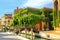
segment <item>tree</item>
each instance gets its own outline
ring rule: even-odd
[[[19,14],[20,14],[19,21],[20,25],[24,25],[21,27],[26,27],[24,28],[30,27],[31,28],[31,32],[33,31],[33,27],[38,23],[39,23],[43,20],[43,16],[38,15],[38,11],[34,12],[36,11],[31,11],[31,10],[27,8],[28,9],[21,10]],[[33,37],[33,35],[31,36]],[[40,13],[40,10],[39,11]],[[35,13],[35,14],[34,15],[34,13]],[[34,33],[32,33],[32,34],[33,34]],[[34,38],[32,38],[32,39],[33,39]]]
[[[35,26],[37,23],[40,23],[42,21],[42,18],[40,17],[40,15],[35,15],[35,14],[29,14],[30,15],[24,16],[22,18],[19,19],[22,19],[22,20],[20,20],[20,25],[22,23],[23,26],[25,26],[27,28],[27,27],[30,27],[31,28],[31,32],[33,32],[33,27],[35,27]],[[34,36],[32,35],[32,37]],[[32,39],[34,39],[32,38]],[[24,19],[24,20],[23,20]],[[33,33],[32,33],[33,34]]]
[[[14,27],[23,28],[31,27],[29,28],[31,28],[31,32],[33,32],[33,27],[35,27],[36,24],[42,22],[40,21],[45,20],[44,14],[42,15],[41,16],[40,10],[31,10],[30,8],[26,8],[22,10],[21,10],[14,15],[14,21],[13,19]],[[30,34],[32,35],[32,38],[31,40],[33,40],[33,35],[32,34],[34,33]]]

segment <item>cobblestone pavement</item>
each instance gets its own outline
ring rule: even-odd
[[[14,35],[16,34],[5,32],[0,32],[0,40],[18,40],[16,36]]]

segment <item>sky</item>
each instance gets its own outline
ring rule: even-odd
[[[29,7],[40,8],[47,7],[52,8],[53,6],[53,0],[0,0],[0,19],[3,15],[4,17],[4,14],[13,14],[14,13],[14,9],[16,9],[16,7],[22,8]]]

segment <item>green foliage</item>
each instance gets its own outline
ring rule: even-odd
[[[42,21],[46,21],[45,12],[47,11],[43,9],[40,9],[42,10],[38,9],[26,8],[22,10],[21,10],[15,14],[14,13],[14,18],[12,24],[14,27],[21,27],[19,28],[28,27],[30,24],[32,28],[33,27],[36,25],[36,24],[41,22]]]
[[[58,19],[60,23],[60,10],[58,16],[59,19]]]
[[[14,26],[14,23],[12,22],[10,22],[10,26]]]
[[[24,24],[23,25],[25,24],[26,26],[29,25],[34,25],[42,21],[41,17],[39,16],[41,15],[30,14],[29,15],[21,17],[22,20],[20,20],[20,24]]]
[[[53,11],[53,26],[56,26],[56,11]]]
[[[44,9],[39,10],[43,13],[41,14],[43,14],[47,11]]]
[[[59,23],[60,17],[58,12],[58,19],[56,18],[57,16],[56,15],[56,11],[54,11],[53,14],[53,26],[59,27]]]

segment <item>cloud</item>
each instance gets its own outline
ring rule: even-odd
[[[42,7],[44,7],[44,5],[51,3],[53,3],[53,0],[27,0],[27,2],[22,6],[27,7],[39,7],[40,5],[40,9]]]

